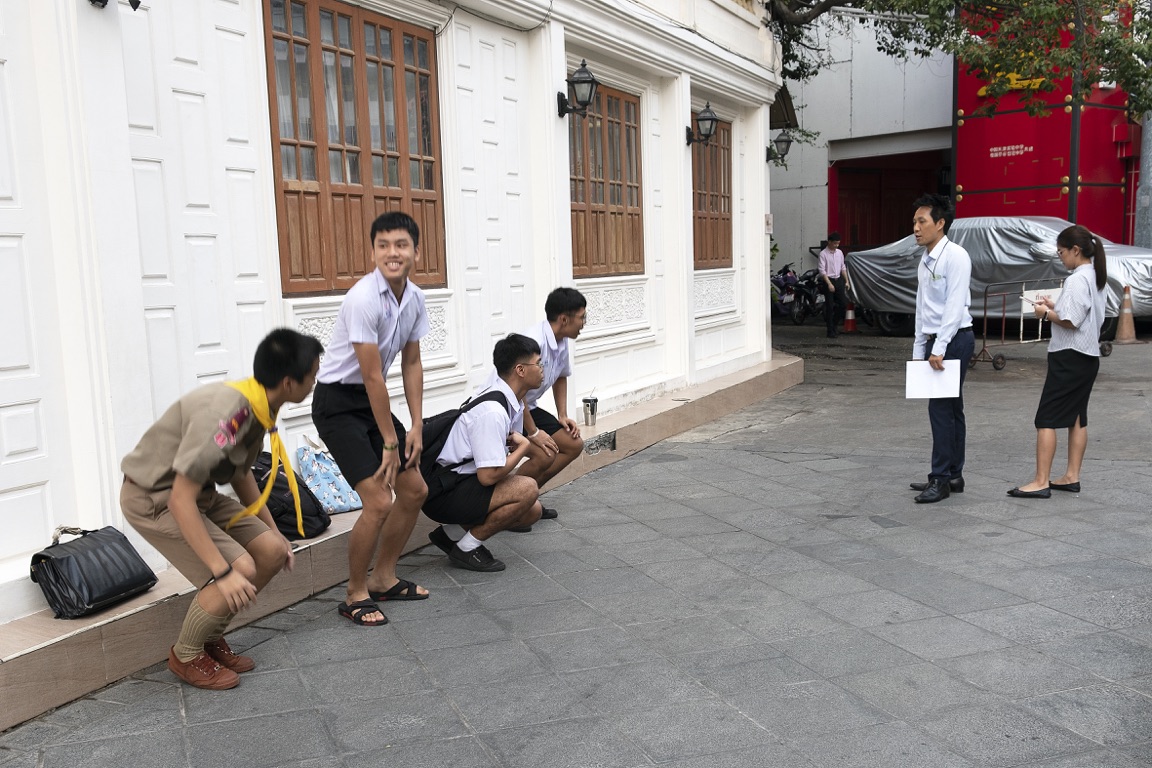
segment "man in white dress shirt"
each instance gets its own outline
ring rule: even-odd
[[[954,218],[954,208],[950,197],[937,194],[925,194],[915,202],[914,233],[917,244],[925,248],[918,272],[913,360],[928,360],[934,370],[943,371],[945,359],[959,360],[961,393],[956,398],[930,398],[928,407],[933,439],[931,469],[927,483],[911,483],[911,489],[921,491],[915,499],[916,503],[934,503],[949,497],[951,492],[962,493],[965,485],[962,473],[965,459],[966,427],[963,404],[962,388],[969,361],[974,352],[974,338],[970,308],[971,259],[965,249],[948,239],[947,232]]]

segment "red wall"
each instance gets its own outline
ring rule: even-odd
[[[1139,128],[1127,121],[1126,95],[1117,89],[1097,90],[1081,108],[1080,136],[1076,147],[1072,146],[1073,115],[1065,97],[1067,88],[1058,89],[1046,98],[1052,109],[1045,117],[1032,117],[1022,110],[1017,95],[1005,96],[993,118],[972,116],[987,101],[978,93],[984,82],[962,70],[957,73],[956,111],[954,115],[956,159],[954,177],[958,216],[1048,215],[1075,221],[1116,242],[1131,242],[1135,173],[1138,168]],[[1079,152],[1079,182],[1071,178],[1072,152]],[[1077,190],[1076,211],[1070,208],[1072,186]]]

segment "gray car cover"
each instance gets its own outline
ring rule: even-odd
[[[985,316],[985,292],[991,284],[986,313],[991,317],[1018,316],[1020,303],[994,294],[1014,293],[1018,289],[1041,289],[1054,286],[1069,274],[1056,255],[1056,235],[1071,224],[1065,220],[1049,217],[974,217],[954,220],[948,236],[967,250],[972,260],[971,312],[976,318]],[[922,251],[911,234],[904,239],[878,248],[850,253],[846,258],[856,302],[875,311],[914,314],[918,266]],[[1125,285],[1130,285],[1134,316],[1152,315],[1152,250],[1104,241],[1109,287],[1106,315],[1117,316]],[[1012,283],[1006,286],[995,286],[999,283]]]

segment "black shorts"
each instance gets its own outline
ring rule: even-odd
[[[344,477],[354,489],[362,481],[370,477],[379,469],[383,454],[384,441],[376,423],[364,385],[317,383],[312,398],[312,418],[320,437],[324,442]],[[397,418],[390,414],[399,445],[401,467],[406,461],[405,450],[406,430]]]
[[[533,407],[530,411],[531,416],[538,429],[551,436],[562,430],[563,427],[556,417],[549,412],[539,407]]]
[[[1058,429],[1075,427],[1078,418],[1081,427],[1088,427],[1087,409],[1091,391],[1099,370],[1100,358],[1073,350],[1067,349],[1049,353],[1047,375],[1034,422],[1036,429]]]
[[[461,474],[440,465],[428,480],[428,496],[423,505],[423,511],[430,519],[443,524],[458,524],[465,527],[477,525],[484,522],[490,512],[490,506],[495,487],[481,485],[476,474]]]

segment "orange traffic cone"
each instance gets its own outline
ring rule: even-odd
[[[1132,306],[1130,292],[1130,286],[1125,285],[1124,290],[1124,296],[1118,320],[1116,335],[1114,341],[1115,344],[1129,344],[1142,343],[1137,340],[1135,333]]]
[[[847,302],[846,307],[843,329],[843,332],[848,333],[853,333],[858,332],[858,330],[856,322],[853,302]]]

